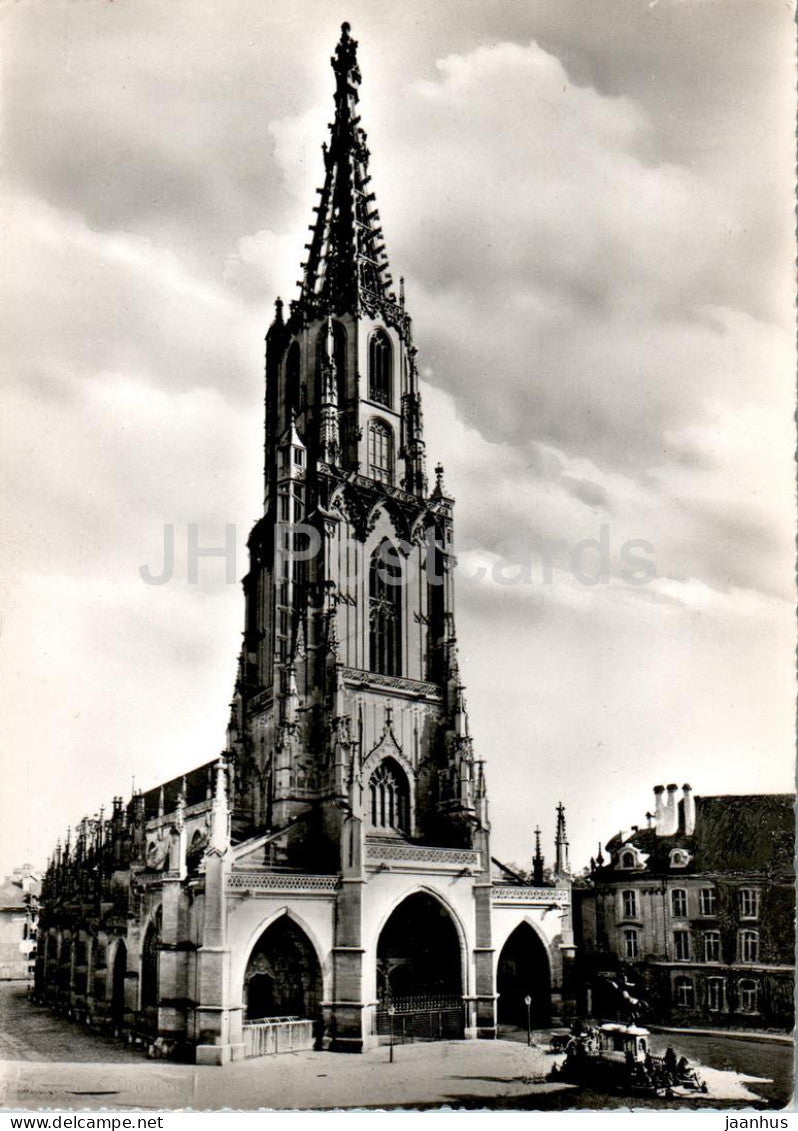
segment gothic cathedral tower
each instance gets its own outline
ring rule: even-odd
[[[424,846],[480,852],[487,868],[487,803],[482,765],[474,759],[457,662],[453,591],[453,506],[438,466],[432,491],[428,490],[417,360],[403,284],[394,292],[369,170],[369,149],[359,113],[357,45],[345,23],[332,62],[335,79],[335,115],[328,144],[323,146],[325,176],[311,229],[299,296],[286,316],[280,299],[266,339],[265,457],[264,511],[249,538],[250,567],[245,579],[246,621],[229,733],[234,840],[266,835],[268,862],[280,867],[361,877],[369,862],[403,856],[408,860]],[[357,885],[344,885],[348,921],[355,923],[362,894]],[[336,952],[338,965],[354,964],[346,949]]]
[[[546,883],[538,849],[534,885],[500,862],[493,877],[483,767],[474,757],[457,665],[453,583],[453,507],[439,467],[428,490],[415,348],[401,284],[398,299],[392,288],[369,172],[369,153],[358,113],[357,46],[344,23],[334,58],[335,114],[299,298],[286,315],[280,301],[266,340],[265,484],[263,513],[249,539],[245,629],[224,755],[129,800],[115,797],[112,816],[83,819],[75,844],[57,845],[43,884],[36,968],[36,995],[64,1011],[148,1042],[151,1055],[193,1055],[201,1065],[312,1045],[353,1052],[390,1038],[398,1018],[402,1038],[495,1038],[497,1016],[515,1026],[533,1014],[539,1025],[560,1014],[574,953],[564,811],[558,813],[556,876]]]

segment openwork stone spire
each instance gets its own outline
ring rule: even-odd
[[[392,282],[373,193],[369,191],[369,154],[366,135],[357,112],[361,77],[357,60],[357,42],[350,37],[350,25],[345,22],[331,63],[336,77],[335,112],[329,147],[324,146],[325,180],[316,209],[317,219],[311,227],[312,239],[306,247],[309,253],[304,269],[299,305],[306,317],[318,316],[323,312],[360,314],[364,309],[374,314],[384,303],[396,305],[396,297],[390,290]]]

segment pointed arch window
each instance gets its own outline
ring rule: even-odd
[[[300,350],[299,343],[295,341],[290,347],[287,356],[285,370],[285,399],[286,427],[290,422],[292,413],[297,414],[300,408]]]
[[[400,766],[391,758],[386,758],[378,764],[369,781],[369,797],[371,825],[379,829],[393,829],[399,832],[408,833],[410,828],[409,815],[409,789],[406,776]]]
[[[386,332],[378,328],[371,337],[369,343],[369,398],[373,401],[392,408],[393,398],[393,370],[392,348],[390,340]]]
[[[385,540],[372,555],[369,572],[370,668],[377,673],[395,676],[401,675],[401,634],[402,586],[403,574],[397,551]]]
[[[370,477],[380,482],[392,485],[394,477],[394,465],[393,434],[391,428],[382,421],[374,420],[369,424],[368,445],[368,451],[369,473]]]

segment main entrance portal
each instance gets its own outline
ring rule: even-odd
[[[427,893],[419,892],[406,898],[392,913],[381,932],[377,949],[377,1033],[400,1041],[462,1038],[464,1034],[464,1012],[460,939],[451,915],[439,901]]]

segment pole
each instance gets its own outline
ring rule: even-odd
[[[526,1006],[527,1016],[527,1043],[530,1048],[532,1044],[531,1033],[531,1007],[532,999],[530,995],[525,995],[524,1002]]]
[[[390,1035],[389,1042],[389,1062],[394,1063],[394,1021],[395,1007],[390,1005],[388,1009],[389,1017],[389,1031]]]

